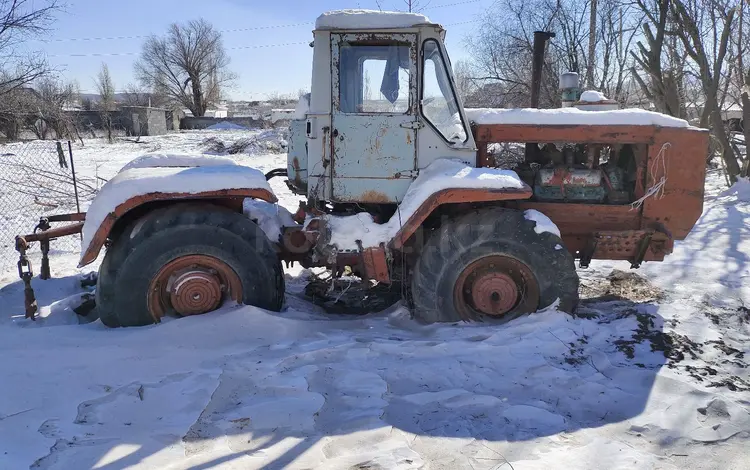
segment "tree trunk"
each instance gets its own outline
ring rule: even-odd
[[[590,14],[589,35],[588,56],[589,54],[586,84],[589,89],[594,89],[595,86],[594,81],[594,69],[596,62],[595,56],[596,50],[596,38],[597,16],[596,18],[597,10],[597,0],[590,0]]]
[[[750,176],[750,71],[749,69],[745,77],[745,86],[742,95],[742,100],[743,112],[741,126],[743,131],[745,148],[745,158],[744,167],[741,172],[741,176],[746,177]]]
[[[727,130],[726,130],[719,110],[718,101],[715,93],[711,93],[707,98],[706,102],[706,106],[712,108],[711,117],[711,121],[714,135],[720,143],[722,156],[730,183],[734,185],[741,171],[738,161],[732,149]]]
[[[192,92],[195,109],[193,112],[194,116],[201,117],[205,115],[206,109],[206,105],[204,102],[201,87],[200,81],[199,77],[192,77],[191,80]]]

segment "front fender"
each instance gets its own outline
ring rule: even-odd
[[[255,169],[237,165],[220,165],[196,167],[144,167],[125,169],[105,184],[89,206],[83,228],[82,253],[79,263],[79,267],[89,264],[95,260],[117,221],[134,209],[153,202],[164,201],[212,200],[224,203],[239,202],[238,206],[241,213],[242,201],[246,198],[254,198],[273,203],[277,200],[263,174]]]

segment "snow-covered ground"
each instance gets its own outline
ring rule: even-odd
[[[78,253],[56,253],[52,258],[53,281],[33,280],[43,317],[34,323],[11,318],[22,313],[23,290],[13,268],[0,274],[0,469],[209,469],[297,468],[386,469],[747,469],[750,432],[750,383],[746,358],[750,348],[750,182],[725,191],[719,174],[709,175],[705,213],[692,233],[664,263],[647,263],[639,272],[650,280],[639,288],[607,279],[613,269],[628,270],[623,263],[599,262],[580,272],[587,300],[575,318],[550,309],[503,325],[419,325],[400,304],[366,316],[328,315],[301,297],[308,273],[298,268],[287,269],[288,293],[284,312],[273,313],[250,307],[230,307],[208,315],[167,321],[149,328],[107,329],[99,322],[81,324],[69,307],[88,289],[80,287],[80,278],[93,269],[75,270]],[[241,137],[253,140],[257,131],[184,133],[110,145],[92,142],[75,150],[80,171],[110,179],[127,161],[148,151],[195,152],[208,136],[229,145]],[[264,171],[286,165],[285,154],[237,154],[228,157]],[[278,178],[270,181],[282,204],[294,212],[298,201]]]

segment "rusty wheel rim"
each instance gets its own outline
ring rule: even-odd
[[[526,264],[515,258],[502,255],[491,255],[476,260],[467,266],[458,277],[454,289],[454,305],[462,319],[469,320],[484,315],[495,317],[501,317],[512,311],[520,313],[530,313],[537,309],[539,302],[539,286],[531,270]]]
[[[166,315],[170,313],[175,313],[181,316],[186,316],[206,313],[218,309],[226,298],[233,299],[239,303],[242,299],[242,284],[236,272],[228,265],[219,259],[206,255],[188,255],[173,260],[163,266],[150,282],[148,297],[148,306],[151,314],[157,322]]]

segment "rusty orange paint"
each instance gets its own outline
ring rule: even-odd
[[[246,198],[260,199],[272,203],[277,201],[275,195],[266,189],[254,188],[246,188],[242,189],[229,189],[196,193],[168,193],[154,192],[133,197],[116,207],[114,211],[109,214],[97,229],[91,243],[85,250],[78,267],[88,265],[95,260],[116,222],[128,212],[145,204],[158,201],[208,201],[240,211],[242,210],[242,201]]]
[[[614,143],[643,143],[650,144],[654,142],[656,130],[660,128],[653,126],[621,125],[596,126],[576,125],[524,125],[483,124],[472,126],[477,143],[516,142],[528,143],[533,142],[540,143],[557,142],[609,144]]]
[[[29,243],[44,240],[49,240],[71,235],[82,232],[83,222],[78,222],[76,223],[43,231],[39,231],[21,237],[25,242]]]
[[[399,231],[391,241],[390,246],[394,249],[401,249],[408,239],[413,235],[432,212],[441,205],[448,204],[486,202],[518,200],[529,199],[532,195],[532,189],[526,183],[522,189],[501,189],[497,190],[456,188],[452,189],[445,189],[432,194],[414,213],[404,224]]]
[[[292,165],[295,173],[294,180],[294,181],[298,188],[302,185],[302,181],[300,171],[301,173],[301,168],[299,160],[297,157],[294,157],[292,161]]]
[[[242,303],[243,297],[241,280],[235,271],[228,265],[217,258],[205,255],[187,255],[176,259],[163,266],[155,276],[151,279],[148,290],[148,304],[149,312],[157,324],[171,309],[182,316],[200,314],[215,310],[220,306],[225,295],[238,303]],[[173,287],[177,285],[181,286],[179,290]]]
[[[364,249],[362,256],[365,278],[388,284],[391,283],[385,251],[385,249],[381,247],[373,247]]]
[[[368,203],[387,203],[391,202],[388,196],[381,192],[373,190],[368,190],[363,193],[357,198],[359,202]]]
[[[644,261],[662,261],[666,255],[671,253],[673,249],[673,241],[665,235],[658,232],[643,230],[629,230],[627,231],[605,231],[579,235],[563,234],[563,241],[567,249],[573,254],[581,253],[587,249],[592,240],[596,241],[595,250],[591,259],[627,260],[632,262],[637,256],[640,242],[648,235],[652,237],[644,257]]]
[[[558,227],[563,234],[583,234],[596,231],[609,230],[613,231],[636,230],[640,228],[640,212],[629,205],[623,206],[584,204],[545,203],[525,201],[519,203],[517,207],[522,210],[534,209],[549,217]]]
[[[676,240],[683,240],[703,213],[704,185],[706,170],[705,160],[709,143],[709,132],[700,132],[687,128],[659,128],[656,133],[656,139],[653,145],[648,148],[648,168],[652,168],[658,173],[653,175],[649,174],[646,183],[646,190],[664,175],[665,179],[663,196],[647,198],[643,205],[643,217],[640,228],[647,229],[656,223],[664,225]],[[666,167],[666,174],[662,175],[662,165],[657,161],[662,153]]]

